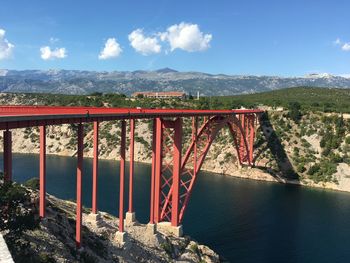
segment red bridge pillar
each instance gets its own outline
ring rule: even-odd
[[[83,126],[80,122],[80,124],[78,124],[78,136],[77,163],[77,182],[76,187],[77,185],[76,200],[76,244],[79,249],[81,246],[81,238],[82,216],[82,187],[83,165],[83,156],[84,142],[83,144],[84,136]]]
[[[160,118],[156,118],[156,131],[155,152],[155,172],[154,193],[154,220],[157,224],[160,220],[160,212],[161,192],[161,183],[162,169],[162,165],[163,135],[163,120]]]
[[[130,119],[130,158],[129,177],[129,207],[128,211],[129,213],[133,213],[133,186],[134,168],[134,139],[135,125],[135,121],[134,119]]]
[[[193,177],[197,176],[196,175],[197,167],[197,145],[198,127],[198,117],[193,117],[192,120],[192,140],[194,143],[193,163]]]
[[[98,182],[98,156],[99,152],[98,148],[99,140],[99,122],[95,120],[94,124],[93,143],[93,172],[92,191],[92,213],[97,214],[98,210],[97,202]]]
[[[9,130],[5,130],[3,133],[3,162],[4,180],[5,182],[9,182],[12,181],[12,132]]]
[[[246,127],[245,114],[240,114],[242,115],[239,115],[241,122],[242,129],[243,129],[241,133],[240,144],[239,148],[240,148],[241,161],[242,163],[240,164],[243,164],[243,162],[247,161],[246,158],[247,157],[246,154],[245,142],[244,142],[246,137],[244,136],[247,134],[246,131]]]
[[[172,200],[171,225],[177,227],[179,223],[179,203],[180,185],[181,163],[182,141],[182,119],[178,117],[174,123],[174,133],[173,156],[173,187]]]
[[[40,126],[40,176],[39,174],[40,180],[40,193],[39,210],[40,208],[39,215],[42,219],[43,218],[45,217],[46,199],[46,126]]]
[[[128,211],[126,214],[125,220],[127,225],[131,225],[136,221],[135,214],[133,206],[133,200],[134,176],[134,141],[135,125],[135,121],[134,119],[130,119],[130,140],[129,149],[130,153],[129,170],[129,198]]]
[[[156,124],[157,123],[156,119],[153,119],[153,125],[152,144],[152,158],[151,185],[150,207],[150,224],[154,224],[155,220],[154,219],[154,215],[155,197],[154,199],[155,193],[155,171],[156,163],[155,165],[156,155],[156,127],[157,129]]]
[[[254,165],[254,158],[253,154],[254,152],[254,148],[255,130],[255,115],[253,114],[249,116],[249,150],[249,160],[251,165]]]
[[[124,232],[124,191],[125,171],[125,158],[126,130],[126,125],[125,120],[121,120],[121,135],[120,156],[120,187],[119,208],[119,232]]]
[[[177,236],[182,236],[182,227],[179,226],[180,220],[180,186],[181,164],[182,142],[182,120],[179,116],[175,121],[171,120],[164,120],[160,118],[156,118],[154,123],[153,144],[152,172],[151,189],[151,200],[155,200],[151,204],[151,208],[150,223],[157,223],[157,228],[161,231],[168,232]]]
[[[125,169],[125,157],[126,135],[126,124],[125,120],[121,120],[121,135],[120,156],[120,181],[119,202],[119,225],[117,233],[115,235],[115,240],[122,246],[124,245],[125,241],[124,222],[124,197]]]

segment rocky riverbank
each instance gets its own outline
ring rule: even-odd
[[[89,209],[83,209],[82,248],[76,250],[75,235],[75,203],[59,199],[48,194],[47,203],[47,213],[45,219],[39,220],[38,215],[38,195],[37,191],[16,186],[8,191],[23,195],[19,200],[27,200],[22,203],[18,204],[21,208],[18,216],[12,221],[25,220],[26,227],[17,233],[17,229],[3,229],[2,233],[8,245],[15,262],[123,262],[223,262],[219,255],[206,246],[198,243],[187,236],[183,237],[177,237],[157,231],[150,231],[147,225],[138,223],[126,224],[125,230],[126,234],[125,243],[121,244],[116,237],[118,229],[118,218],[107,213],[101,212],[98,221],[94,220]],[[24,198],[29,195],[28,199]]]

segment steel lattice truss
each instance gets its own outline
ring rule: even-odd
[[[173,226],[181,223],[193,189],[196,179],[211,145],[221,129],[227,126],[232,136],[238,159],[240,165],[253,165],[253,148],[255,132],[255,114],[249,115],[240,115],[218,116],[202,119],[203,124],[198,129],[199,120],[196,116],[192,118],[192,132],[191,141],[185,155],[181,159],[181,164],[178,175],[174,174],[174,162],[180,162],[174,152],[175,139],[182,137],[182,129],[177,131],[174,129],[176,121],[179,124],[179,118],[175,121],[166,121],[162,120],[161,129],[156,130],[162,134],[161,143],[161,167],[159,177],[160,183],[158,191],[159,201],[156,200],[155,209],[159,216],[156,216],[156,222],[165,221],[172,222]]]

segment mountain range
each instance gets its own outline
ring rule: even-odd
[[[196,95],[198,91],[202,96],[246,94],[299,86],[306,86],[336,88],[350,88],[350,77],[338,76],[327,74],[311,74],[301,77],[258,76],[250,75],[236,75],[212,74],[197,72],[181,72],[168,68],[152,71],[114,71],[110,72],[102,71],[60,70],[12,70],[0,69],[0,92],[39,93],[74,94],[90,94],[94,92],[111,93],[121,93],[129,95],[137,91],[183,91],[189,94]]]

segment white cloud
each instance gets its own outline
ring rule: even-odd
[[[146,37],[143,33],[142,29],[136,29],[128,35],[128,38],[130,42],[130,44],[135,50],[143,55],[148,55],[161,52],[161,46],[158,42],[158,39],[155,37]]]
[[[65,48],[57,48],[53,50],[48,46],[44,46],[40,48],[41,56],[42,59],[44,60],[61,59],[66,57],[67,56]]]
[[[342,48],[343,51],[350,51],[350,42],[348,43],[344,43],[341,48]]]
[[[0,28],[0,60],[5,59],[11,57],[14,47],[14,45],[9,42],[5,37],[6,30]]]
[[[54,44],[58,42],[59,40],[59,38],[51,37],[50,36],[49,42],[52,44]]]
[[[333,40],[333,44],[336,46],[342,47],[340,48],[344,51],[350,51],[350,42],[347,42],[347,43],[340,40],[342,39],[338,38],[334,41]]]
[[[98,57],[99,59],[104,60],[106,59],[118,57],[122,52],[122,49],[119,44],[116,40],[115,38],[108,38],[106,42],[104,48],[100,53]]]
[[[336,45],[341,45],[342,42],[341,42],[340,38],[337,38],[334,42],[333,40],[333,44]]]
[[[197,24],[192,24],[181,22],[183,23],[173,25],[169,27],[166,32],[159,34],[162,41],[168,41],[170,45],[171,51],[172,51],[178,48],[189,52],[202,51],[207,50],[210,46],[210,42],[212,38],[212,34],[205,34],[201,32]]]

